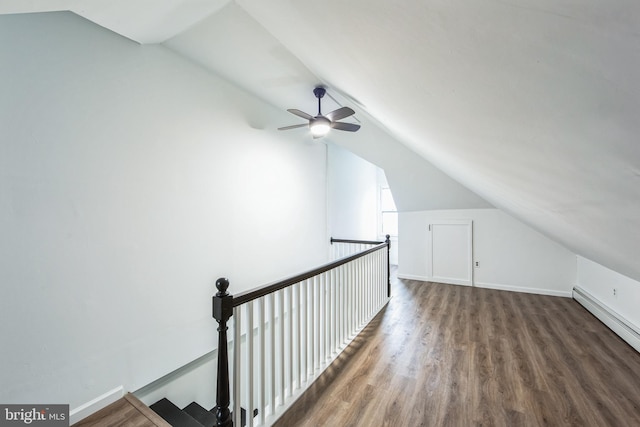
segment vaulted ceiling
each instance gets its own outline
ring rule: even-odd
[[[223,0],[0,0],[0,14],[69,10],[141,44],[161,43],[284,110],[291,107],[314,113],[313,86],[321,82],[329,88],[326,111],[337,105],[351,105],[364,128],[356,134],[331,136],[333,140],[383,167],[401,167],[410,160],[419,170],[413,184],[398,175],[401,197],[397,200],[400,210],[435,208],[420,191],[426,182],[451,186],[451,194],[471,191],[450,203],[451,208],[494,206],[502,209],[583,256],[640,281],[640,140],[640,85],[634,82],[640,74],[640,3],[630,0],[523,0],[516,2],[500,0],[351,1]],[[290,121],[265,125],[275,127],[296,123],[297,117],[289,116]],[[423,196],[425,204],[413,203]]]

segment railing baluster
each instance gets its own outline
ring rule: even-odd
[[[326,284],[324,280],[324,274],[317,276],[317,280],[319,285],[320,307],[320,314],[321,322],[319,323],[320,345],[320,353],[319,366],[322,367],[326,361],[326,335],[327,331],[326,324],[327,319],[326,314]]]
[[[285,334],[284,315],[285,311],[284,306],[284,289],[278,292],[278,308],[279,344],[280,351],[279,358],[279,366],[278,389],[281,405],[285,405]]]
[[[264,312],[265,306],[265,297],[258,299],[258,334],[259,372],[258,378],[259,382],[258,409],[259,425],[264,425],[264,415],[266,404],[265,405],[266,385],[267,387],[265,371],[266,367],[265,336],[264,330],[265,320],[265,316]]]
[[[246,384],[245,384],[247,391],[247,427],[253,427],[254,387],[254,362],[253,357],[254,353],[253,320],[253,302],[251,301],[246,304],[246,316],[247,330],[246,337],[247,347],[246,355],[247,373]]]
[[[343,343],[346,343],[349,336],[348,324],[349,302],[349,285],[347,271],[347,265],[342,265],[340,269],[340,273],[342,277],[343,289],[343,321],[342,319],[343,327]]]
[[[366,282],[366,277],[365,258],[363,257],[360,261],[360,276],[362,300],[362,309],[360,323],[360,327],[364,323],[364,319],[367,317],[368,307],[367,301]]]
[[[350,264],[345,264],[344,267],[345,272],[346,292],[346,305],[347,309],[346,318],[346,322],[348,337],[348,339],[351,339],[353,335],[352,320],[352,306],[353,302],[352,289],[352,285]]]
[[[372,316],[374,306],[373,289],[374,284],[373,281],[373,275],[371,269],[372,263],[372,259],[371,255],[366,257],[367,261],[368,283],[368,290],[370,305],[368,318]]]
[[[322,339],[322,292],[322,284],[318,275],[312,279],[316,294],[315,299],[315,328],[314,326],[315,334],[315,367],[314,372],[320,367],[321,363]]]
[[[357,263],[355,260],[351,265],[352,286],[353,300],[352,327],[354,331],[358,329],[358,314],[357,312],[359,299],[358,301],[357,273]]]
[[[371,287],[372,285],[371,280],[370,261],[370,257],[366,255],[365,260],[365,269],[367,280],[366,284],[367,290],[367,301],[368,305],[367,314],[367,318],[369,318],[371,314],[372,310],[372,296]]]
[[[377,264],[376,259],[376,254],[372,254],[371,259],[371,273],[372,279],[371,288],[373,304],[373,313],[378,305],[378,280],[376,268]]]
[[[373,277],[370,270],[371,266],[371,257],[367,256],[365,259],[365,269],[367,276],[367,294],[369,303],[369,307],[367,319],[369,319],[371,315],[372,311],[373,303],[373,287],[374,289]]]
[[[318,330],[318,298],[319,296],[317,287],[315,285],[315,278],[309,278],[306,285],[309,292],[308,309],[309,310],[308,314],[309,350],[309,363],[307,375],[307,378],[312,377],[314,375],[317,365],[317,358],[316,358],[318,350],[317,346],[319,341],[318,338],[319,331]]]
[[[233,415],[233,424],[238,425],[240,424],[241,403],[242,403],[241,390],[242,368],[241,364],[242,346],[241,338],[242,336],[242,314],[241,316],[242,308],[236,306],[233,310],[234,326],[234,360],[233,364],[234,368],[233,383],[233,394],[234,398]],[[219,423],[216,425],[224,425]]]
[[[348,274],[347,265],[342,265],[342,271],[344,286],[344,301],[345,299],[344,308],[344,338],[346,342],[350,338],[351,334],[349,327],[349,313],[350,309],[349,302],[350,302],[349,297],[349,279]]]
[[[302,311],[301,284],[297,283],[294,287],[296,296],[296,340],[296,368],[297,372],[296,377],[296,389],[299,389],[301,386],[301,378],[302,372],[301,368],[302,360],[302,332],[301,327]]]
[[[331,326],[331,284],[327,273],[325,272],[323,275],[323,279],[325,286],[325,360],[330,359],[332,353],[331,352],[330,330]]]
[[[371,310],[371,294],[370,290],[371,282],[370,284],[369,260],[366,255],[363,259],[364,266],[365,288],[366,314],[365,318],[369,318]]]
[[[361,306],[359,323],[361,328],[363,319],[366,315],[367,308],[366,299],[367,294],[366,293],[366,279],[364,265],[364,258],[360,258],[358,266],[359,272],[359,276],[361,300]]]
[[[303,375],[306,355],[306,335],[305,322],[306,310],[305,301],[306,297],[303,282],[299,282],[296,286],[298,290],[297,296],[298,300],[297,306],[298,312],[298,320],[297,324],[299,339],[298,345],[300,354],[299,353],[298,374],[298,380],[302,386],[304,379]]]
[[[341,289],[342,285],[339,268],[337,268],[334,273],[336,282],[336,351],[339,351],[341,344],[341,317],[342,313],[341,302]]]
[[[356,278],[356,287],[357,297],[356,320],[356,326],[359,330],[360,324],[362,305],[361,285],[360,268],[360,260],[354,260],[354,266]]]
[[[375,270],[377,275],[377,285],[378,305],[382,305],[383,296],[381,290],[382,292],[383,286],[382,267],[382,257],[381,252],[383,251],[380,251],[380,252],[376,254],[377,259],[376,262]]]
[[[376,296],[377,301],[376,306],[378,306],[382,303],[380,290],[382,281],[381,280],[381,269],[380,271],[381,263],[381,258],[380,253],[376,253],[375,267],[374,271],[376,275]]]
[[[324,291],[325,291],[323,278],[322,274],[316,277],[316,281],[318,288],[318,297],[319,315],[318,317],[319,321],[318,325],[319,339],[318,352],[319,356],[318,360],[318,364],[320,367],[323,366],[325,351],[325,339],[326,329],[325,324],[326,320],[325,313],[325,296]]]
[[[276,294],[269,294],[269,338],[270,368],[269,372],[270,374],[270,414],[274,416],[276,408],[276,368],[275,323],[276,316],[275,315],[275,302]]]
[[[333,322],[333,283],[331,277],[331,272],[325,272],[325,280],[327,283],[328,294],[327,297],[328,306],[327,311],[328,320],[327,318],[327,336],[328,354],[330,358],[333,356],[332,326]]]
[[[344,286],[344,297],[345,301],[344,308],[345,312],[344,317],[344,325],[346,333],[345,338],[348,340],[351,336],[351,332],[349,322],[350,315],[351,309],[350,302],[351,304],[350,293],[349,267],[349,263],[342,266],[342,271]]]
[[[380,306],[382,301],[381,298],[381,293],[380,291],[382,282],[381,279],[381,272],[380,268],[381,264],[381,259],[379,254],[374,254],[374,274],[376,277],[376,299],[377,303],[376,304],[376,308]]]
[[[305,357],[305,362],[306,364],[305,369],[309,369],[309,366],[313,366],[313,290],[308,287],[307,281],[304,282],[307,293],[307,298],[305,302],[305,306],[307,309],[304,314],[304,317],[307,323],[307,339],[304,344],[307,350]]]
[[[313,290],[309,283],[309,279],[307,279],[304,284],[306,291],[306,322],[307,344],[307,350],[306,369],[304,374],[305,382],[309,378],[313,371],[313,323]]]
[[[345,317],[346,313],[345,296],[346,292],[345,291],[346,288],[344,280],[344,266],[340,266],[338,269],[338,273],[340,277],[340,338],[340,346],[343,347],[345,342]]]
[[[359,329],[360,323],[360,308],[361,300],[360,289],[359,282],[360,284],[359,269],[359,264],[357,259],[353,263],[354,287],[355,296],[354,325],[357,331]]]
[[[344,294],[343,296],[344,285],[340,267],[336,269],[337,296],[337,344],[338,348],[341,348],[344,340],[343,337],[343,326],[344,304]]]
[[[381,294],[380,292],[382,280],[381,282],[381,272],[380,268],[381,264],[381,259],[379,255],[380,254],[375,254],[374,261],[374,274],[376,277],[376,302],[377,300],[376,307],[378,307],[381,303]]]
[[[287,350],[287,375],[286,380],[287,396],[291,396],[293,393],[294,376],[293,349],[294,344],[293,341],[293,306],[294,308],[293,299],[293,292],[290,286],[286,291],[287,310],[286,314],[287,322],[287,339],[288,343]]]
[[[330,283],[331,302],[330,307],[331,312],[330,319],[330,350],[332,355],[335,353],[336,345],[335,329],[336,321],[336,296],[335,287],[334,270],[328,272]]]
[[[306,287],[302,281],[300,284],[300,298],[301,320],[300,326],[301,332],[301,338],[302,338],[300,347],[302,351],[301,358],[300,379],[302,383],[306,382],[307,363],[308,347],[307,320],[307,303],[308,293]]]
[[[333,283],[331,280],[330,273],[323,273],[325,286],[326,284],[329,289],[329,327],[327,331],[327,338],[329,341],[329,355],[333,355],[333,341],[334,337],[333,326],[335,323],[333,319],[334,318],[335,308],[334,302],[335,300],[335,294],[333,290]]]
[[[324,272],[327,289],[327,345],[327,352],[330,358],[333,354],[332,345],[332,320],[333,296],[332,287],[331,272]]]
[[[378,257],[378,264],[380,296],[380,302],[381,306],[384,301],[384,292],[385,288],[384,275],[384,254],[380,250]]]
[[[317,363],[316,359],[317,354],[318,334],[317,324],[318,306],[318,299],[317,288],[315,285],[315,278],[310,278],[308,283],[311,289],[312,299],[311,303],[312,315],[312,321],[311,325],[312,335],[313,336],[312,341],[313,345],[312,350],[311,376],[315,372]]]
[[[337,302],[336,308],[337,310],[337,314],[336,325],[337,329],[336,333],[337,337],[337,347],[341,349],[343,340],[342,333],[342,318],[344,310],[343,305],[343,284],[341,274],[341,269],[337,268],[335,273],[336,277],[336,284],[337,288],[336,292]]]
[[[361,324],[367,317],[369,304],[368,306],[367,280],[366,263],[366,259],[364,256],[361,260],[361,281],[363,300],[363,316],[361,320]]]
[[[341,312],[340,307],[340,287],[341,285],[339,275],[339,270],[337,269],[333,272],[335,283],[335,298],[336,302],[335,307],[335,344],[336,352],[339,352],[340,344],[340,316]]]
[[[319,354],[320,348],[320,300],[320,290],[317,286],[313,286],[311,292],[313,296],[313,302],[311,305],[312,309],[311,322],[313,341],[313,352],[311,356],[311,373],[315,372],[318,365],[318,361],[320,360]]]

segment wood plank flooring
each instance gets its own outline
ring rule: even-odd
[[[73,425],[75,427],[171,427],[168,423],[143,403],[131,394],[126,394],[124,397],[86,418]]]
[[[275,425],[279,427],[304,426],[509,426],[640,426],[640,355],[572,299],[394,279],[392,300],[362,333]]]

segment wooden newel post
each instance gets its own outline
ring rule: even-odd
[[[217,388],[215,413],[217,421],[215,426],[233,427],[233,422],[229,408],[230,399],[229,361],[227,343],[227,322],[233,314],[233,296],[227,293],[229,282],[226,278],[219,278],[216,282],[217,293],[213,298],[213,316],[219,324],[218,331],[218,345]]]
[[[387,265],[388,293],[388,297],[392,296],[391,295],[391,291],[390,270],[390,252],[391,244],[390,235],[388,234],[387,233],[385,242],[387,245]]]

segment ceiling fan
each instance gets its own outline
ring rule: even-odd
[[[334,129],[351,132],[357,131],[361,125],[336,121],[355,114],[355,111],[348,107],[342,107],[331,112],[325,115],[321,114],[321,100],[326,93],[326,89],[322,87],[316,87],[313,92],[318,101],[318,115],[313,116],[297,109],[288,109],[289,112],[304,119],[308,120],[308,124],[302,124],[294,125],[278,128],[278,130],[288,130],[308,126],[312,134],[314,139],[319,138],[326,135],[330,129]]]

